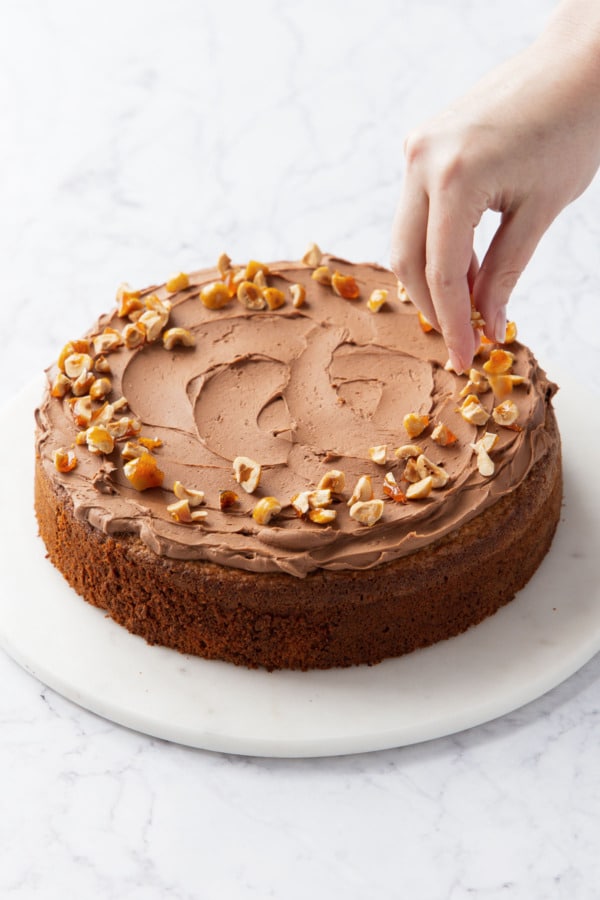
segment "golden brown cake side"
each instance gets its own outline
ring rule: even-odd
[[[516,490],[431,547],[376,568],[349,572],[315,571],[302,580],[284,573],[257,573],[225,568],[210,562],[173,560],[155,555],[133,534],[108,536],[73,517],[72,503],[63,487],[51,483],[38,459],[36,467],[35,500],[40,531],[52,562],[87,601],[106,610],[118,623],[152,643],[161,644],[183,652],[255,667],[305,669],[375,663],[457,635],[487,617],[513,598],[534,573],[549,548],[560,514],[562,490],[560,444],[554,413],[548,406],[548,450]]]
[[[323,256],[317,260],[233,266],[226,256],[215,269],[198,271],[141,291],[118,290],[118,308],[102,317],[86,337],[69,341],[48,373],[48,389],[37,413],[36,512],[51,560],[80,593],[134,633],[183,652],[268,668],[311,668],[373,663],[455,635],[505,604],[532,575],[549,546],[560,511],[560,442],[550,399],[556,389],[511,325],[501,346],[482,341],[472,371],[462,377],[448,367],[445,343],[398,293],[394,274],[376,265]]]

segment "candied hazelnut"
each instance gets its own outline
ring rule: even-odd
[[[302,258],[302,262],[306,265],[316,268],[320,265],[323,256],[322,252],[316,243],[310,243],[305,253]]]
[[[75,469],[77,465],[77,457],[72,449],[60,448],[54,452],[53,457],[54,464],[57,471],[63,474],[69,473]]]
[[[189,287],[189,276],[183,272],[179,272],[179,273],[172,275],[166,283],[165,287],[169,293],[173,293]]]
[[[215,310],[220,309],[232,301],[232,296],[227,285],[221,281],[215,281],[203,287],[199,295],[201,303],[207,308]]]
[[[360,295],[360,289],[353,275],[345,275],[336,270],[331,277],[331,284],[334,292],[344,299],[353,300],[358,299]]]
[[[420,435],[429,425],[429,415],[420,415],[412,412],[405,415],[403,419],[403,425],[407,433],[411,439]]]
[[[350,517],[361,524],[368,526],[373,526],[382,516],[384,509],[384,504],[382,500],[378,499],[372,499],[365,501],[356,501],[350,508]]]
[[[370,312],[377,313],[387,301],[388,291],[384,289],[374,289],[371,293],[367,301],[367,307]]]
[[[247,457],[240,456],[233,459],[233,474],[235,479],[247,493],[253,493],[259,485],[261,476],[261,466],[253,460]]]
[[[281,512],[282,506],[275,497],[267,496],[258,501],[253,511],[252,516],[255,521],[261,525],[266,525],[276,516]]]
[[[144,491],[148,489],[161,486],[164,479],[164,474],[158,467],[156,459],[149,452],[144,452],[140,456],[133,459],[126,463],[124,467],[124,473],[133,488],[138,491]]]

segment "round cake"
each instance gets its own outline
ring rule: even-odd
[[[356,264],[321,253],[313,244],[301,262],[232,264],[225,253],[213,269],[174,276],[165,284],[138,291],[121,285],[115,310],[101,317],[87,336],[69,340],[48,372],[48,388],[37,412],[35,509],[49,558],[76,591],[134,634],[181,652],[253,667],[306,669],[371,664],[453,637],[497,611],[530,579],[548,550],[561,512],[560,441],[551,401],[555,389],[510,322],[503,345],[483,340],[470,373],[457,375],[449,366],[444,341],[414,308],[391,272],[375,264]]]

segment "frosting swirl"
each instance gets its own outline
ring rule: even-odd
[[[37,448],[49,477],[68,491],[77,518],[108,534],[134,533],[155,553],[176,559],[203,560],[257,572],[285,572],[301,577],[317,569],[358,570],[379,566],[437,541],[516,488],[547,449],[546,406],[557,387],[549,382],[527,347],[515,341],[510,348],[515,356],[513,371],[526,379],[511,395],[519,409],[519,432],[489,424],[479,428],[466,422],[456,410],[466,378],[444,369],[448,356],[441,336],[422,332],[413,304],[396,301],[396,276],[379,266],[325,257],[330,267],[354,276],[361,290],[361,301],[346,300],[311,279],[312,269],[301,263],[270,263],[269,284],[287,292],[293,282],[305,285],[307,301],[300,309],[287,304],[274,311],[252,311],[234,301],[220,310],[206,309],[197,297],[202,286],[220,277],[215,269],[190,274],[190,286],[170,296],[164,286],[146,290],[173,301],[170,324],[190,330],[196,338],[196,347],[165,350],[160,341],[132,350],[121,348],[109,355],[114,396],[125,396],[134,415],[142,420],[144,434],[164,441],[156,456],[165,477],[163,487],[137,493],[125,477],[118,447],[107,459],[78,449],[79,465],[69,474],[58,473],[53,464],[53,450],[73,444],[78,431],[66,402],[46,395],[37,413]],[[418,440],[426,455],[450,474],[449,484],[426,499],[405,504],[387,501],[382,519],[368,528],[351,519],[346,502],[336,503],[336,523],[325,527],[300,519],[288,502],[295,493],[312,489],[329,468],[342,469],[350,492],[360,475],[371,474],[377,497],[381,497],[385,471],[392,470],[400,480],[403,464],[393,458],[384,469],[371,461],[367,450],[376,444],[394,447],[409,442],[401,422],[408,411],[428,415],[432,424],[444,422],[459,438],[452,446],[440,447],[431,440],[431,427]],[[240,491],[240,504],[222,512],[219,503],[220,492],[234,487],[231,461],[240,454],[257,460],[263,468],[260,488],[252,497]],[[173,521],[166,508],[174,499],[170,490],[175,480],[205,493],[208,515],[202,524],[183,525]],[[498,431],[493,477],[480,476],[471,446],[485,430]],[[250,515],[257,498],[273,494],[285,507],[269,525],[259,526]],[[367,311],[364,301],[376,287],[389,290],[391,301],[376,315]],[[124,325],[115,312],[101,317],[90,334]],[[488,412],[496,402],[491,391],[478,398]],[[50,381],[57,369],[47,370]]]

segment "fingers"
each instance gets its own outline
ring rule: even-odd
[[[474,227],[465,216],[459,204],[453,204],[447,194],[431,198],[426,243],[426,279],[439,324],[447,346],[451,363],[457,372],[462,372],[469,368],[478,342],[471,324],[470,286],[477,277],[478,264],[473,249]]]
[[[474,224],[482,215],[478,209],[467,210],[452,202],[449,193],[438,193],[430,198],[424,192],[410,203],[408,191],[399,206],[394,226],[394,249],[393,268],[416,305],[444,337],[452,365],[457,372],[467,371],[480,342],[471,325],[471,297],[486,323],[485,334],[490,340],[504,341],[506,326],[506,307],[511,293],[553,217],[547,207],[539,202],[524,202],[514,211],[505,213],[480,267],[473,250]]]
[[[457,177],[456,166],[449,166],[448,173],[452,178],[435,179],[435,190],[430,187],[428,142],[417,135],[407,142],[406,151],[407,167],[402,195],[395,216],[392,234],[392,268],[417,307],[445,338],[451,363],[460,373],[470,366],[478,342],[470,323],[470,292],[478,273],[478,263],[473,251],[474,224],[478,222],[483,211],[481,195],[464,190],[463,179]]]
[[[395,215],[392,234],[391,268],[406,289],[409,297],[435,328],[439,330],[439,325],[425,276],[426,264],[426,240],[429,211],[429,200],[424,191],[410,187],[407,181]]]
[[[414,192],[406,186],[394,220],[392,242],[392,269],[405,287],[412,301],[431,323],[445,338],[451,363],[459,373],[469,367],[478,342],[475,338],[470,322],[470,290],[478,272],[478,262],[473,250],[473,228],[452,214],[436,200],[430,201],[424,191]]]
[[[480,268],[478,259],[476,254],[473,249],[471,260],[467,274],[467,279],[469,287],[470,292],[472,293],[474,283]]]
[[[489,247],[473,285],[474,302],[486,322],[485,333],[490,340],[503,341],[506,327],[506,308],[510,295],[523,271],[533,254],[540,239],[550,223],[551,217],[528,205],[524,204],[513,213],[504,214],[500,225]]]

